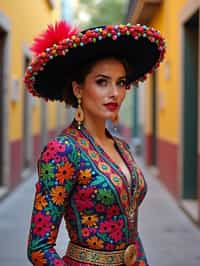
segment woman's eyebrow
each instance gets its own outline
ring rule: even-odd
[[[98,78],[96,77],[102,77],[107,79],[111,79],[111,77],[103,74],[99,74],[94,77]],[[122,76],[118,78],[118,80],[123,79],[127,78],[125,77],[127,76]]]
[[[107,79],[111,79],[111,77],[103,74],[99,74],[94,77],[98,78],[96,77],[102,77]]]

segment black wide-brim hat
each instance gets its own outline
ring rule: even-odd
[[[139,81],[144,81],[148,73],[152,73],[155,69],[159,67],[160,63],[163,59],[166,50],[165,41],[160,32],[153,28],[138,24],[134,25],[129,24],[125,25],[111,25],[92,28],[79,32],[64,21],[60,21],[54,25],[50,25],[47,30],[36,38],[31,50],[35,53],[33,60],[27,68],[25,75],[25,83],[29,91],[35,96],[43,97],[47,100],[54,100],[63,101],[63,91],[68,79],[70,79],[73,72],[92,60],[97,57],[115,56],[125,59],[130,67],[130,71],[127,78],[129,83],[137,85]]]

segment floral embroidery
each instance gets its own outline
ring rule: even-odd
[[[46,197],[41,194],[37,194],[36,196],[36,200],[35,207],[37,210],[41,210],[47,206],[47,202],[45,198]]]
[[[53,188],[52,189],[50,193],[51,197],[52,195],[52,199],[53,203],[55,203],[57,205],[62,205],[64,203],[65,193],[66,195],[64,187],[60,186],[57,186]]]
[[[82,234],[84,237],[88,237],[90,234],[90,232],[88,228],[83,228],[82,230]]]
[[[54,265],[61,266],[65,266],[64,262],[59,259],[55,258],[54,261]]]
[[[67,161],[64,165],[60,165],[58,168],[58,172],[56,174],[57,180],[62,184],[64,184],[64,181],[68,179],[73,175],[75,171],[73,167],[72,168],[72,164]]]
[[[47,162],[55,157],[55,152],[53,151],[46,150],[48,151],[44,152],[43,156],[43,160],[46,162]]]
[[[95,208],[97,212],[99,212],[100,213],[105,211],[105,206],[101,204],[96,204]]]
[[[49,236],[48,240],[48,244],[54,244],[56,240],[57,236],[57,231],[53,229],[53,225],[52,228],[52,229]]]
[[[86,209],[91,208],[94,206],[94,202],[91,200],[91,196],[94,191],[94,188],[91,188],[81,189],[80,188],[76,191],[79,192],[75,194],[74,199],[76,203],[77,207],[77,208],[80,212]]]
[[[35,265],[39,266],[43,266],[47,261],[44,257],[44,253],[41,251],[33,251],[31,255],[32,260],[34,264]]]
[[[106,250],[114,250],[115,248],[113,244],[109,243],[107,243],[106,246]]]
[[[47,164],[42,163],[41,166],[40,170],[39,175],[43,178],[49,179],[54,177],[54,172],[55,166],[52,164],[51,163]]]
[[[109,207],[107,211],[107,215],[108,219],[113,218],[111,217],[115,216],[119,215],[120,211],[119,207],[116,205],[112,205],[114,206]]]
[[[103,247],[103,241],[95,236],[94,236],[90,238],[85,241],[87,242],[89,247],[93,249],[102,249]]]
[[[49,142],[43,151],[38,162],[38,171],[39,179],[36,185],[36,191],[29,240],[29,258],[34,265],[75,265],[64,258],[61,259],[54,248],[60,223],[63,216],[64,216],[70,239],[75,243],[80,243],[88,248],[104,250],[118,250],[126,248],[129,238],[129,227],[124,210],[129,202],[125,183],[120,173],[112,163],[104,160],[104,155],[98,151],[97,145],[93,142],[94,140],[85,132],[75,129],[73,124],[64,131],[62,135]],[[138,183],[138,190],[136,195],[135,204],[140,204],[145,196],[146,188],[143,176],[139,168],[137,168],[126,147],[117,140],[121,151],[127,164],[133,163],[136,168],[136,180]],[[142,244],[138,236],[137,240],[138,250],[138,254],[137,266],[144,263],[147,264]]]
[[[96,226],[97,220],[98,222],[98,217],[95,213],[94,215],[86,215],[82,216],[82,223],[90,227],[95,226]]]
[[[117,231],[113,231],[113,232],[109,234],[109,237],[113,239],[113,240],[117,242],[118,241],[120,240],[122,236],[122,232],[119,230],[115,230]]]
[[[114,201],[114,197],[111,191],[112,190],[104,189],[99,189],[97,195],[97,200],[98,200],[104,204],[107,205],[111,205]]]
[[[99,232],[103,233],[107,233],[112,231],[112,223],[113,225],[112,221],[104,221],[106,222],[102,222],[100,225]]]
[[[91,173],[91,169],[87,169],[83,170],[80,170],[80,173],[78,178],[79,184],[85,185],[90,181],[92,177]]]
[[[33,231],[34,234],[41,237],[44,237],[47,232],[49,232],[50,228],[51,228],[50,217],[48,216],[44,216],[40,213],[39,212],[37,216],[37,213],[33,219],[34,223],[35,221],[35,225]]]

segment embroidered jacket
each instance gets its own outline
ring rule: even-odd
[[[137,219],[137,209],[144,197],[146,192],[146,184],[142,172],[135,162],[130,151],[130,147],[125,141],[110,135],[113,139],[115,147],[126,164],[131,174],[132,180],[131,192],[128,188],[128,182],[123,172],[108,154],[95,141],[86,128],[82,126],[81,130],[78,130],[73,122],[62,134],[49,142],[44,149],[38,162],[38,171],[39,179],[36,185],[36,191],[31,223],[28,247],[28,256],[33,265],[39,266],[44,265],[68,265],[57,253],[54,247],[62,217],[64,217],[70,240],[79,245],[94,249],[110,251],[124,249],[131,243],[136,241],[137,247],[137,262],[133,265],[148,266],[145,256],[141,241],[137,232],[136,223],[132,224],[128,218],[128,211],[131,204],[135,206],[135,219]]]

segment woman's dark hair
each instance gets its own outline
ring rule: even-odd
[[[73,106],[71,107],[77,108],[77,99],[73,92],[72,83],[74,81],[75,81],[79,84],[83,84],[87,75],[90,73],[95,64],[99,61],[110,58],[111,59],[112,58],[117,60],[121,62],[124,67],[126,72],[126,76],[128,76],[129,71],[129,67],[127,61],[123,58],[117,56],[113,56],[111,55],[109,56],[102,57],[97,57],[84,64],[82,67],[74,69],[71,74],[68,74],[68,76],[72,77],[69,79],[68,77],[68,81],[63,91],[63,98],[66,105],[66,107]]]

